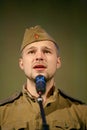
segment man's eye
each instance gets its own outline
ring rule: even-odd
[[[33,50],[29,51],[28,50],[28,54],[34,54],[36,52]]]
[[[44,53],[52,53],[48,50],[44,50]]]

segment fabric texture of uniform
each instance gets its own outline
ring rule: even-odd
[[[56,41],[43,29],[40,25],[36,25],[38,26],[27,28],[25,31],[23,41],[21,47],[21,51],[29,44],[40,41],[45,41],[46,40],[51,41],[57,45],[58,46]]]
[[[60,90],[55,89],[55,90],[50,96],[47,100],[46,104],[44,105],[44,109],[46,117],[47,122],[49,126],[50,130],[74,130],[87,130],[87,106],[72,98],[70,98],[67,96],[63,94],[62,94]],[[13,100],[13,102],[10,98],[10,102],[6,101],[8,103],[2,102],[0,108],[0,130],[38,130],[42,130],[42,120],[41,118],[39,106],[36,99],[35,99],[28,93],[26,89],[23,88],[23,89],[22,93],[18,94],[18,99],[17,96]]]

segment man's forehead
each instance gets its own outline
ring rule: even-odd
[[[31,49],[35,48],[44,47],[53,48],[54,44],[52,41],[37,41],[39,42],[35,42],[31,44],[29,44],[23,49]]]

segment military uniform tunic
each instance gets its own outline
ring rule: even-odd
[[[66,95],[59,90],[60,89],[54,89],[56,90],[52,93],[51,94],[47,100],[44,106],[44,110],[47,123],[49,126],[49,130],[87,130],[87,106],[81,102],[74,99]],[[41,117],[40,110],[37,100],[35,100],[24,88],[23,91],[21,93],[17,93],[14,97],[14,95],[6,101],[0,103],[0,130],[42,130],[42,121]]]

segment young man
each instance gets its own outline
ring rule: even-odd
[[[59,90],[55,84],[54,77],[56,72],[61,66],[61,60],[59,54],[59,47],[53,38],[40,26],[36,26],[28,29],[27,28],[24,35],[23,44],[22,42],[20,53],[21,51],[21,56],[19,60],[19,65],[22,70],[23,70],[26,77],[26,83],[24,84],[22,92],[18,93],[14,95],[8,99],[1,102],[0,105],[0,126],[1,130],[19,130],[23,129],[30,130],[47,130],[42,127],[42,121],[39,104],[37,100],[40,95],[43,98],[42,103],[44,109],[46,120],[49,127],[49,130],[69,130],[73,129],[78,130],[86,130],[87,128],[87,106],[80,101],[74,99],[66,95]],[[45,90],[41,95],[37,92],[36,83],[36,77],[39,77],[37,76],[42,76],[46,79],[46,83]]]

